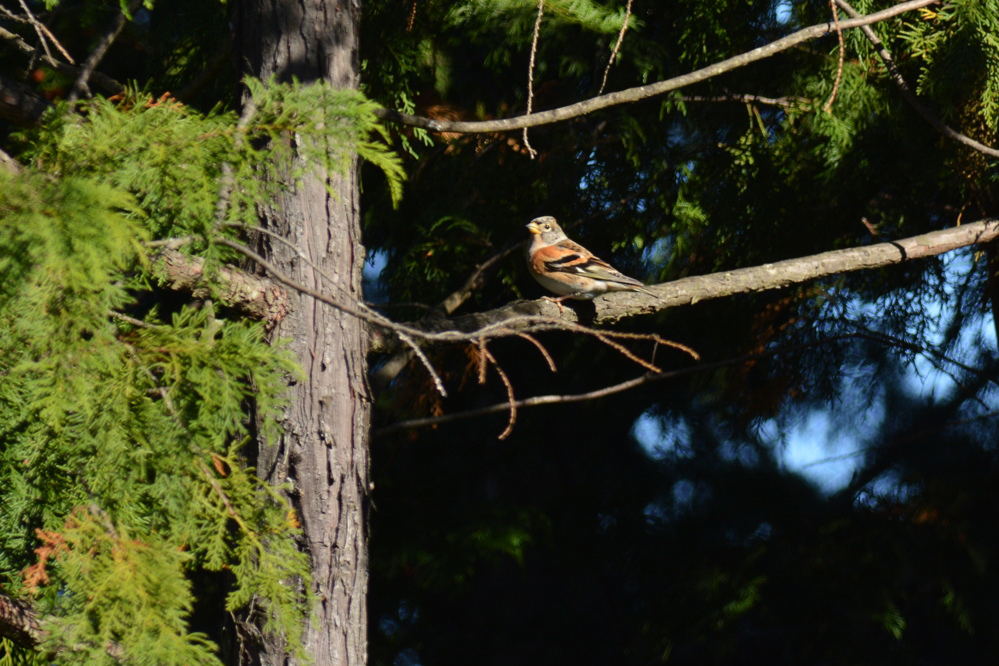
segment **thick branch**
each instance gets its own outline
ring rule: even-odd
[[[52,106],[45,98],[38,95],[28,86],[11,78],[0,75],[0,118],[22,127],[29,127],[37,125],[45,111]]]
[[[802,43],[836,32],[837,28],[833,22],[826,22],[803,29],[768,44],[693,72],[650,85],[637,87],[596,97],[571,105],[551,110],[507,119],[476,122],[438,120],[405,114],[393,110],[381,109],[376,114],[383,120],[434,131],[459,133],[507,131],[550,124],[621,104],[632,103],[700,82],[769,57]],[[845,30],[873,24],[909,11],[935,4],[940,0],[910,0],[884,10],[865,16],[839,22],[839,30]]]
[[[0,593],[0,637],[8,639],[20,647],[33,648],[38,645],[41,635],[40,626],[37,618],[34,613],[19,602]]]
[[[169,288],[180,291],[190,292],[197,298],[216,296],[243,313],[272,325],[281,320],[288,312],[288,298],[284,288],[268,279],[252,275],[231,267],[219,267],[211,282],[205,279],[203,259],[184,255],[174,249],[166,249],[159,253],[154,263],[154,270],[165,279]]]
[[[595,314],[588,324],[597,325],[612,323],[626,317],[652,313],[674,307],[741,293],[764,291],[840,273],[880,267],[941,254],[961,247],[988,242],[999,237],[999,220],[991,219],[888,243],[835,251],[753,267],[682,279],[648,287],[655,296],[639,292],[620,292],[593,300]],[[497,309],[455,318],[438,318],[406,325],[430,332],[450,331],[467,333],[488,327],[512,333],[544,320],[572,325],[580,321],[572,306],[560,311],[556,304],[543,300],[514,302]],[[371,352],[391,352],[400,347],[388,331],[372,330]]]

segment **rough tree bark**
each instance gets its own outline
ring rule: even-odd
[[[282,440],[261,448],[257,471],[273,484],[294,483],[291,498],[299,512],[312,565],[315,609],[305,635],[305,646],[315,666],[364,664],[366,660],[367,537],[364,518],[368,480],[368,448],[370,400],[366,379],[367,336],[360,321],[306,297],[292,295],[291,312],[277,327],[274,336],[291,340],[291,348],[305,372],[305,380],[293,386]],[[240,0],[235,25],[240,63],[246,73],[267,80],[272,76],[284,83],[295,77],[304,84],[325,81],[337,87],[358,87],[358,25],[360,10],[357,0]],[[283,244],[263,244],[262,251],[286,276],[347,301],[361,298],[361,274],[365,256],[361,241],[357,168],[345,175],[319,174],[298,184],[264,210],[263,223],[305,252],[313,263],[338,280],[332,286]],[[259,658],[263,665],[289,664],[278,641],[268,636]],[[327,194],[326,182],[335,196]]]

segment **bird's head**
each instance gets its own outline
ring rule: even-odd
[[[554,217],[550,216],[537,217],[525,226],[531,234],[538,235],[549,244],[553,244],[558,242],[566,236],[557,223]]]

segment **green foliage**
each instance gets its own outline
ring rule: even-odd
[[[309,598],[309,558],[296,547],[300,525],[282,495],[254,476],[240,449],[277,439],[287,382],[299,372],[281,344],[268,344],[262,324],[217,316],[213,307],[161,302],[154,285],[155,239],[189,238],[184,250],[207,258],[209,273],[227,255],[213,241],[236,236],[237,225],[256,225],[258,205],[315,173],[348,173],[359,155],[384,171],[393,198],[399,197],[403,172],[373,115],[375,105],[357,93],[321,86],[271,85],[247,81],[257,111],[244,127],[231,112],[200,113],[171,99],[131,91],[114,100],[95,98],[76,107],[57,107],[43,128],[20,135],[21,157],[31,165],[18,176],[0,170],[0,575],[5,590],[32,595],[46,621],[46,649],[59,653],[59,663],[218,664],[212,641],[189,627],[194,598],[190,579],[200,571],[229,572],[225,607],[233,613],[252,606],[299,657]]]
[[[378,105],[365,99],[361,93],[348,89],[338,89],[324,84],[303,86],[296,82],[289,86],[267,85],[253,79],[245,79],[246,84],[257,107],[257,113],[247,132],[248,144],[261,135],[271,139],[266,159],[248,166],[253,169],[270,168],[291,169],[292,178],[298,179],[319,167],[329,172],[346,173],[357,155],[385,173],[393,202],[399,201],[405,176],[399,157],[383,142],[389,137],[373,114]],[[294,165],[296,156],[305,159],[305,165]],[[288,140],[293,132],[298,140],[294,142]],[[257,200],[249,199],[248,206]]]
[[[124,286],[128,272],[143,269],[142,231],[127,218],[140,215],[131,195],[72,176],[59,179],[5,176],[0,239],[4,292],[0,305],[3,382],[0,386],[0,446],[3,501],[0,511],[0,546],[4,577],[17,589],[17,572],[31,562],[36,528],[57,536],[56,563],[43,579],[31,579],[44,609],[55,617],[50,640],[54,646],[75,646],[60,660],[99,664],[112,658],[103,654],[110,640],[138,663],[208,663],[214,660],[203,638],[186,632],[183,621],[192,603],[185,572],[194,567],[231,568],[236,577],[233,599],[257,594],[280,629],[294,639],[302,629],[303,600],[286,583],[309,569],[294,547],[295,529],[282,502],[271,496],[236,456],[237,444],[249,436],[246,401],[255,400],[262,424],[273,434],[287,376],[294,371],[286,356],[265,343],[261,325],[211,320],[208,310],[180,310],[167,326],[150,314],[142,327],[120,322],[111,316],[135,302]],[[98,507],[105,521],[95,522],[86,507]]]
[[[57,570],[63,587],[53,603],[54,619],[45,623],[46,637],[43,648],[58,650],[72,645],[72,657],[66,661],[91,664],[117,664],[124,658],[128,663],[155,666],[198,664],[217,664],[212,645],[203,635],[187,632],[185,619],[193,603],[190,581],[184,576],[185,563],[191,556],[155,532],[146,532],[141,540],[83,508],[72,512],[59,536],[51,539],[58,563]]]

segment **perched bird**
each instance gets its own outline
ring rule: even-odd
[[[643,288],[643,284],[635,279],[624,275],[583,247],[568,238],[552,216],[535,218],[525,226],[534,237],[528,252],[528,266],[533,277],[545,288],[560,296],[553,301],[559,302],[567,298],[578,300],[590,300],[601,294],[614,291],[640,291],[657,298],[653,293]]]

